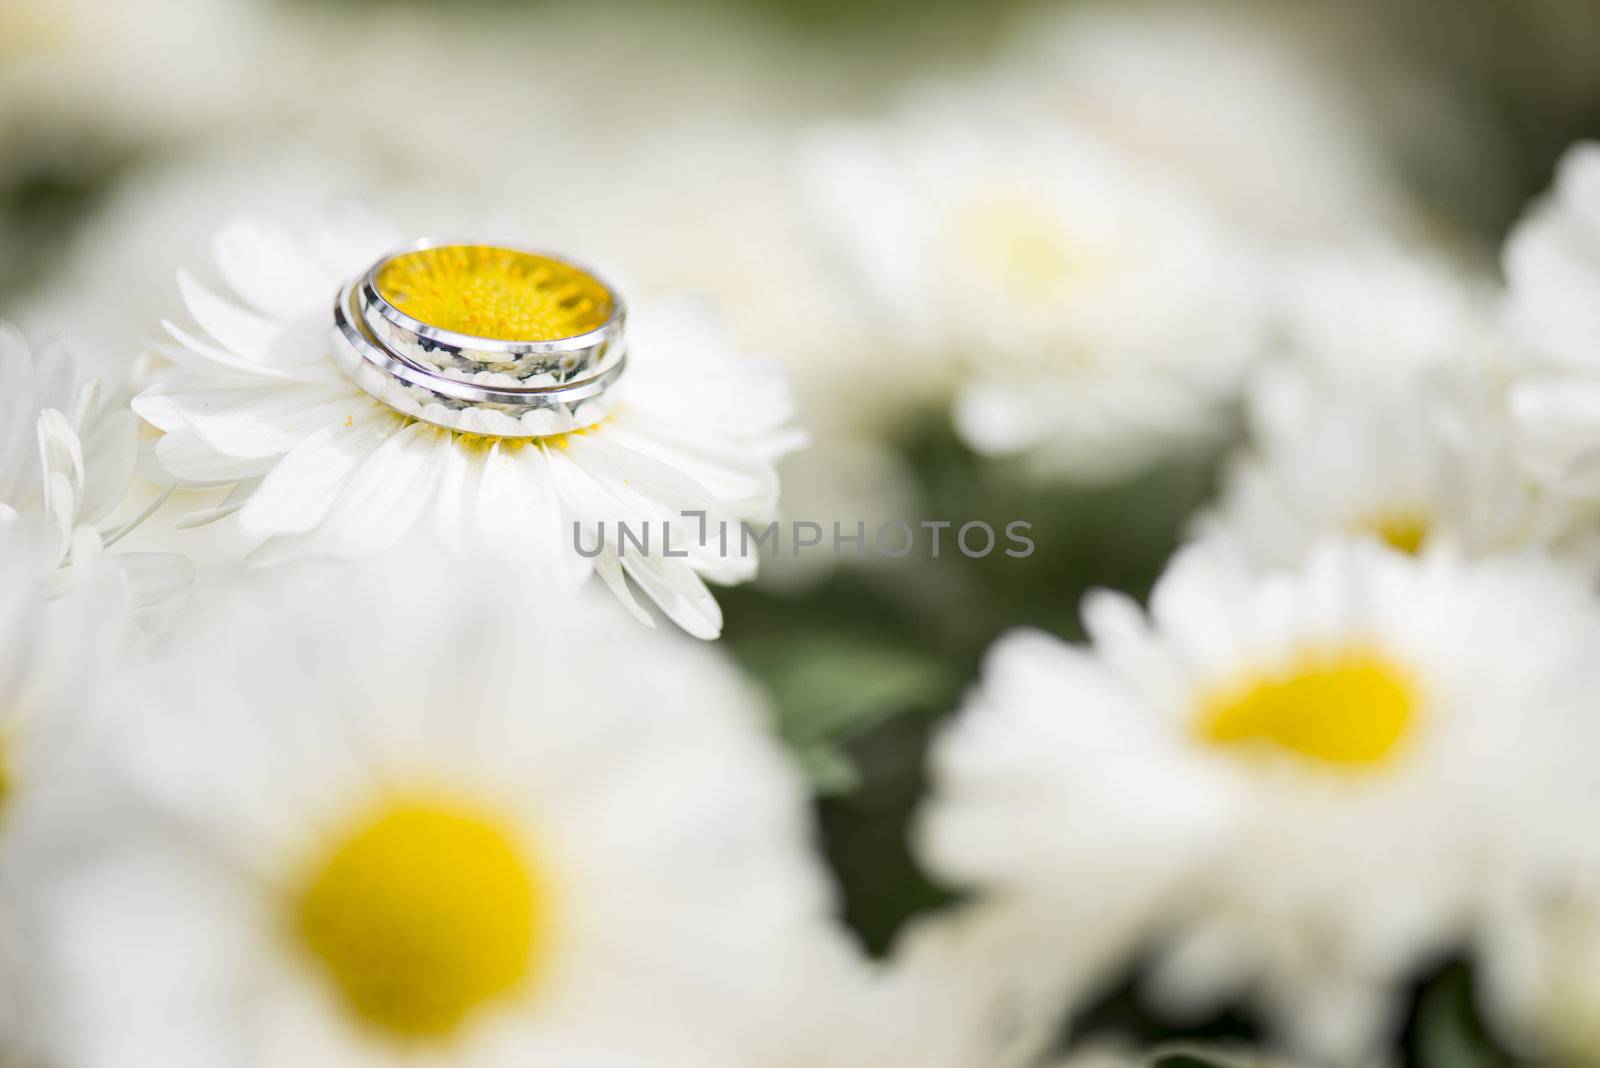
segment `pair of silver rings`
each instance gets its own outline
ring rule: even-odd
[[[501,437],[540,437],[570,432],[600,422],[610,411],[609,392],[626,366],[625,306],[619,294],[591,270],[562,258],[517,246],[465,241],[420,241],[386,254],[340,290],[333,307],[336,358],[344,372],[364,391],[402,414],[455,431]]]

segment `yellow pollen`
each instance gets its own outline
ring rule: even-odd
[[[548,447],[563,449],[568,449],[573,438],[584,437],[598,432],[612,420],[618,411],[614,408],[600,420],[593,424],[562,433],[544,436],[539,440]]]
[[[399,803],[384,808],[353,827],[325,856],[296,902],[295,923],[304,943],[324,967],[349,1008],[365,1023],[396,1041],[447,1037],[475,1010],[531,981],[540,967],[547,926],[547,900],[539,873],[495,821],[451,806]]]
[[[1202,741],[1224,748],[1277,748],[1316,762],[1350,768],[1379,766],[1394,753],[1413,725],[1420,698],[1409,674],[1381,655],[1360,648],[1329,651],[1307,650],[1283,668],[1217,689],[1202,701],[1196,730]]]
[[[1415,511],[1393,511],[1366,518],[1356,524],[1358,531],[1369,533],[1376,536],[1393,549],[1408,555],[1418,554],[1431,531],[1431,523],[1425,515]]]
[[[375,280],[380,295],[396,308],[415,319],[434,327],[481,338],[511,341],[547,341],[580,335],[603,325],[613,310],[610,294],[597,279],[578,268],[555,259],[493,246],[455,245],[404,253],[383,264]]]
[[[594,423],[568,431],[518,438],[493,436],[467,432],[456,432],[455,437],[459,445],[475,452],[486,452],[497,444],[503,453],[519,450],[525,445],[538,443],[550,448],[567,449],[573,438],[584,437],[598,432],[616,416],[618,408],[614,408]]]

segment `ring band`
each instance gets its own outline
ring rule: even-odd
[[[616,292],[592,271],[555,256],[503,244],[424,240],[387,253],[340,291],[333,308],[336,361],[358,387],[401,414],[453,430],[502,437],[531,437],[565,433],[597,423],[610,412],[606,394],[626,366],[625,305]]]

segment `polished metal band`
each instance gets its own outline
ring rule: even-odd
[[[393,258],[410,252],[462,243],[425,240],[388,253],[342,289],[334,303],[335,356],[343,371],[363,390],[402,414],[456,431],[502,437],[536,437],[569,432],[597,423],[609,413],[608,392],[626,368],[625,306],[614,290],[602,283],[612,300],[610,315],[599,327],[576,336],[551,340],[517,341],[477,337],[438,328],[407,315],[383,296],[377,283],[378,271]],[[498,243],[492,246],[518,252],[529,251]]]

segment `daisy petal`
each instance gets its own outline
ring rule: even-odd
[[[370,420],[351,428],[336,422],[324,426],[292,448],[267,474],[240,511],[241,528],[252,537],[308,532],[324,519],[348,476],[401,427],[398,421]]]
[[[0,322],[0,501],[19,503],[29,496],[39,482],[34,424],[36,409],[32,356],[20,333],[8,324]]]
[[[262,314],[277,320],[293,320],[330,302],[343,279],[331,275],[282,227],[262,220],[241,218],[225,226],[213,239],[213,248],[218,268],[232,289]]]
[[[431,501],[439,470],[438,431],[422,423],[411,423],[392,434],[343,481],[337,496],[311,537],[319,554],[347,559],[376,554],[397,543],[412,530]]]
[[[621,564],[624,571],[680,627],[692,636],[706,640],[713,640],[720,636],[723,619],[719,604],[696,573],[683,561],[633,554],[622,557]]]

